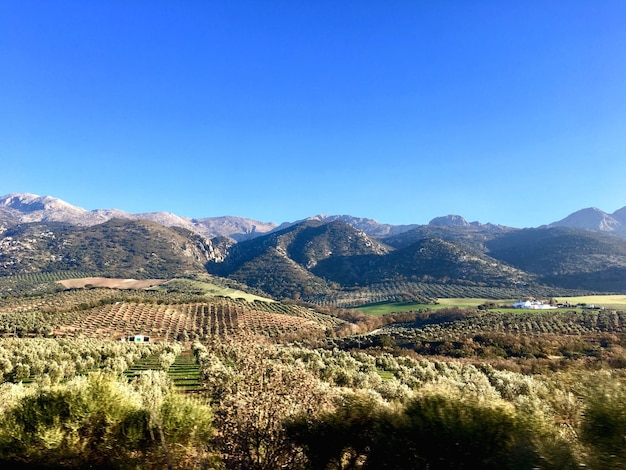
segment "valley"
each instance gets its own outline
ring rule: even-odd
[[[184,227],[163,225],[153,220],[117,218],[80,225],[56,214],[47,220],[4,219],[0,249],[0,463],[28,468],[214,468],[219,469],[462,468],[467,459],[492,469],[615,468],[626,465],[623,443],[626,373],[626,237],[569,226],[524,229],[469,223],[458,217],[442,217],[425,226],[379,227],[375,237],[340,218],[310,219],[236,239],[227,234],[208,237]],[[548,311],[511,308],[517,301],[536,300],[561,305]],[[48,199],[35,207],[44,215],[55,202]]]

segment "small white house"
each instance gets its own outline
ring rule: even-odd
[[[522,302],[517,302],[513,304],[514,309],[515,308],[528,309],[556,309],[557,307],[537,301],[526,301]]]
[[[149,336],[141,335],[131,335],[127,337],[127,341],[137,343],[145,343],[150,342],[150,338]]]

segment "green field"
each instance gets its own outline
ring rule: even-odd
[[[489,302],[493,302],[497,304],[506,304],[510,305],[518,300],[516,299],[506,299],[498,300],[479,298],[441,298],[437,300],[437,304],[427,304],[411,302],[381,302],[368,304],[351,308],[367,314],[378,315],[415,311],[422,309],[438,310],[437,309],[457,307],[462,308],[476,308],[480,305]],[[594,296],[566,297],[561,297],[555,298],[559,303],[582,304],[601,306],[610,309],[626,309],[626,295],[598,295]],[[493,310],[506,311],[520,311],[517,309],[498,308]],[[568,309],[556,309],[553,311],[562,311]]]
[[[595,295],[593,296],[563,297],[557,297],[558,302],[568,302],[571,304],[583,304],[600,306],[604,306],[605,308],[618,309],[626,309],[626,295]]]
[[[380,302],[354,307],[351,308],[372,315],[382,315],[392,313],[397,313],[424,310],[435,310],[454,307],[467,308],[476,308],[480,305],[486,302],[495,302],[491,299],[471,298],[443,298],[437,300],[438,304],[429,304],[413,302]],[[517,300],[505,299],[507,300],[496,301],[496,303],[512,303]]]
[[[218,296],[229,297],[235,299],[242,298],[249,302],[253,302],[256,300],[267,302],[274,302],[274,300],[245,292],[240,290],[214,284],[209,282],[196,280],[184,279],[174,279],[154,289],[159,290],[173,290],[183,292],[191,292],[201,294],[208,296]]]

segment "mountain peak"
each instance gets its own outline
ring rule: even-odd
[[[29,213],[37,211],[48,210],[52,210],[61,208],[66,209],[70,208],[75,209],[84,210],[71,205],[60,199],[49,196],[41,196],[29,193],[13,193],[2,197],[0,197],[0,205],[12,209],[25,213]]]
[[[623,233],[626,227],[621,224],[619,220],[599,209],[595,207],[590,207],[575,212],[561,220],[548,225],[554,227],[562,226],[595,231],[619,233]]]
[[[0,197],[0,207],[4,207],[13,213],[15,218],[21,222],[35,222],[42,221],[79,223],[89,211],[70,204],[60,199],[49,196],[39,196],[35,194],[25,193],[13,193],[8,195]]]
[[[444,226],[469,226],[470,224],[464,217],[457,215],[446,215],[448,216],[437,217],[433,219],[429,222],[429,225]]]

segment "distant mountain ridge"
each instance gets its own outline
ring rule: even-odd
[[[150,220],[169,227],[178,226],[209,238],[220,236],[242,241],[274,231],[278,231],[308,220],[316,220],[324,222],[339,220],[347,223],[370,236],[382,239],[406,233],[420,227],[474,227],[482,231],[504,230],[513,228],[489,223],[469,222],[460,215],[450,215],[434,218],[426,225],[415,224],[403,225],[396,225],[380,223],[372,219],[345,215],[331,215],[319,214],[293,222],[284,222],[280,224],[272,222],[264,222],[237,216],[229,216],[194,218],[183,217],[167,212],[155,212],[134,214],[115,209],[99,209],[88,211],[51,196],[40,196],[28,193],[14,193],[0,197],[0,231],[18,223],[39,222],[62,222],[82,226],[89,226],[99,224],[114,218],[120,218],[132,220]],[[626,236],[626,206],[610,214],[595,208],[582,209],[545,227],[569,227]]]
[[[229,237],[237,241],[270,231],[278,226],[274,223],[262,222],[251,219],[233,216],[192,219],[165,212],[157,212],[133,214],[116,209],[99,209],[90,211],[70,204],[60,199],[49,196],[42,196],[26,193],[18,193],[0,197],[0,229],[19,223],[40,222],[62,222],[82,226],[90,226],[103,223],[114,218],[134,220],[149,220],[168,227],[181,227],[209,238],[220,236]]]

